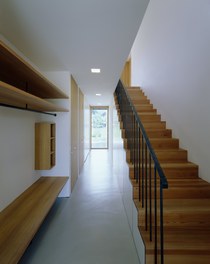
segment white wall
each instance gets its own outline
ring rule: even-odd
[[[45,115],[41,115],[42,122],[47,121],[56,123],[56,165],[50,170],[40,171],[41,176],[65,176],[70,177],[71,167],[70,157],[71,149],[71,145],[70,140],[71,136],[70,132],[71,130],[70,109],[70,99],[51,99],[50,101],[69,110],[69,112],[65,112],[57,113],[57,117]],[[71,82],[70,81],[70,72],[45,72],[45,76],[58,87],[66,94],[70,97]],[[70,185],[71,181],[69,180],[66,184],[60,195],[60,196],[64,197],[70,195],[71,186]]]
[[[131,52],[132,62],[132,85],[136,85],[141,86],[162,115],[163,119],[167,121],[168,127],[173,129],[174,136],[179,138],[181,142],[181,146],[189,150],[189,159],[199,165],[200,169],[200,176],[210,182],[209,166],[210,160],[209,152],[210,146],[209,134],[210,128],[210,118],[209,114],[210,96],[210,17],[209,13],[210,7],[210,0],[184,0],[180,1],[174,0],[151,0],[148,7],[142,24]]]
[[[34,170],[34,151],[35,153],[34,144],[34,123],[40,121],[40,114],[36,114],[31,112],[0,107],[0,167],[0,211],[5,207],[30,185],[39,178],[39,173]]]
[[[121,136],[120,124],[119,123],[116,108],[112,106],[112,112],[113,118],[112,116],[113,138],[113,173],[117,178],[119,186],[120,193],[121,193],[124,206],[128,221],[133,238],[136,248],[137,253],[139,258],[139,263],[141,264],[145,263],[145,248],[138,227],[138,213],[135,205],[133,201],[133,189],[132,184],[130,180],[129,173],[129,167],[126,161],[126,152],[123,146],[123,140]]]

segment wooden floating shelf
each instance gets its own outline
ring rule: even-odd
[[[0,40],[0,80],[22,90],[26,91],[31,94],[32,94],[41,98],[57,98],[64,98],[68,99],[68,96],[56,86],[52,83],[46,78],[37,70],[32,67],[29,63],[22,58],[5,44]]]
[[[56,112],[68,112],[69,110],[62,107],[58,106],[43,99],[26,92],[19,89],[13,86],[8,84],[1,81],[0,82],[0,103],[25,108],[27,104],[28,109],[41,111]]]

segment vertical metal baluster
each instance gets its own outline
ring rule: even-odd
[[[133,132],[132,132],[134,129],[134,117],[133,112],[131,116],[132,123],[131,130],[130,145],[130,154],[131,164],[134,165],[134,156],[133,149],[134,143]]]
[[[141,138],[142,134],[141,136],[141,130],[139,127],[139,158],[138,162],[139,168],[139,183],[138,187],[139,185],[139,191],[138,189],[139,193],[139,202],[141,199],[141,185],[142,173],[141,166],[142,162],[141,151],[142,145]]]
[[[134,147],[133,145],[134,151],[134,179],[136,179],[136,119],[134,115],[134,129],[133,133],[134,141]]]
[[[147,231],[148,229],[148,191],[147,187],[148,183],[147,180],[148,182],[148,178],[147,175],[148,177],[147,164],[147,146],[145,142],[145,227]]]
[[[150,241],[152,241],[152,179],[151,175],[152,177],[151,173],[152,175],[151,170],[151,155],[149,152],[149,204],[150,204],[149,206],[150,210],[149,214],[150,222]]]
[[[136,181],[138,184],[139,178],[139,126],[137,122],[137,126],[136,137],[137,143],[136,156],[137,170],[137,177]]]
[[[163,195],[162,182],[160,182],[160,244],[161,250],[160,248],[161,252],[161,264],[164,264],[164,237],[163,222]]]
[[[154,235],[155,239],[155,264],[157,264],[157,180],[156,169],[156,165],[154,168],[154,212],[155,210],[154,215],[155,213],[154,218],[154,225],[155,231]]]
[[[142,165],[141,163],[142,167],[142,189],[141,187],[142,191],[142,208],[144,208],[144,139],[142,134]]]

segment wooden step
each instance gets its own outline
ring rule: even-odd
[[[164,199],[164,230],[166,233],[166,228],[176,228],[183,227],[196,229],[203,230],[201,229],[210,230],[209,224],[210,220],[210,209],[209,205],[210,203],[210,199]],[[145,208],[142,208],[140,202],[137,208],[139,213],[138,218],[139,226],[143,228],[145,225]],[[159,227],[159,209],[157,212],[157,223]],[[152,216],[154,220],[154,212],[152,212]],[[159,206],[159,203],[156,204]]]
[[[175,138],[150,138],[150,142],[154,150],[161,149],[178,149],[179,147],[179,140]]]
[[[177,148],[179,149],[157,149],[155,152],[155,153],[157,157],[159,162],[161,163],[165,162],[169,162],[171,163],[176,162],[180,163],[183,162],[187,162],[187,151],[183,149]]]
[[[168,189],[164,189],[163,192],[164,199],[210,199],[210,184],[203,185],[198,188],[197,184],[192,185],[194,186],[182,185],[181,183],[174,185],[169,179],[168,183],[169,187]],[[131,180],[133,188],[133,199],[139,199],[139,183],[136,182],[136,180],[132,179]],[[152,189],[151,188],[152,197],[154,197],[154,179],[151,183]],[[149,180],[148,182],[148,195],[149,193]],[[159,192],[157,192],[157,196],[159,200]],[[188,181],[186,182],[189,182],[189,178]],[[159,182],[158,185],[159,187]],[[141,184],[140,187],[141,189]],[[149,195],[148,198],[149,200]]]
[[[126,87],[126,90],[129,92],[139,90],[142,92],[143,92],[141,88],[138,86],[128,86],[130,87]]]
[[[137,112],[140,111],[141,112],[145,111],[150,112],[156,112],[157,110],[153,108],[153,105],[151,104],[139,104],[141,105],[137,104],[133,107],[135,108]]]
[[[151,122],[156,121],[154,122],[158,121],[161,121],[161,116],[158,114],[154,113],[150,113],[146,112],[148,113],[139,113],[140,119],[142,122],[146,121],[146,122],[148,121],[150,122],[153,121]]]
[[[141,121],[151,121],[149,122],[157,121],[161,121],[161,116],[158,114],[154,112],[138,112],[139,116]],[[125,116],[130,116],[130,117],[134,115],[130,113],[125,113]],[[122,120],[123,115],[120,115],[119,118],[119,122],[122,122],[123,118]],[[133,122],[133,119],[131,119],[130,122]]]
[[[132,98],[132,100],[135,99],[140,99],[145,98],[143,99],[148,99],[146,95],[144,94],[139,90],[137,91],[132,91],[128,93],[131,100]]]
[[[145,105],[149,104],[148,105],[150,104],[150,100],[145,97],[139,97],[135,98],[136,97],[132,98],[132,103],[133,101],[134,106],[137,105],[145,104]]]
[[[150,138],[171,138],[172,136],[172,130],[170,129],[146,129],[147,136]]]
[[[171,149],[169,150],[174,149],[178,149],[179,147],[179,140],[174,138],[152,138],[151,137],[150,142],[152,146],[153,150],[155,150],[155,151],[160,149],[164,150]],[[126,149],[127,151],[128,147],[128,143],[126,142],[128,142],[125,138],[124,142],[124,146]]]
[[[147,107],[149,108],[139,106],[135,108],[138,114],[146,112],[147,113],[157,113],[157,110],[152,107]]]
[[[182,149],[176,148],[178,149],[157,149],[156,148],[155,153],[157,157],[159,162],[162,163],[178,163],[187,162],[187,151]],[[129,151],[128,156],[127,154],[128,160],[126,161],[130,162],[130,150],[127,151]],[[127,140],[124,140],[124,142],[126,142],[124,147],[127,148]]]
[[[183,264],[188,263],[188,264],[195,263],[203,264],[208,263],[209,259],[206,257],[210,257],[210,230],[205,231],[201,230],[195,230],[191,228],[184,228],[181,227],[177,228],[166,228],[165,231],[164,241],[165,241],[164,253],[165,257],[163,262],[167,264],[175,263],[179,263]],[[141,232],[144,238],[146,247],[146,264],[154,263],[154,243],[149,241],[149,236],[147,231],[141,230]]]
[[[147,122],[143,122],[143,127],[144,125],[145,130],[150,129],[156,128],[157,129],[166,129],[166,122],[164,121],[160,121],[162,122],[150,122],[152,123]]]
[[[142,124],[144,128],[146,131],[152,129],[166,129],[166,122],[164,121],[156,121],[142,120]],[[120,128],[123,129],[124,127],[124,126],[123,122],[120,122]],[[132,126],[131,123],[127,123],[130,127]],[[132,130],[131,128],[130,130]]]
[[[180,179],[184,178],[185,179],[189,179],[198,178],[198,167],[196,164],[189,162],[184,163],[184,162],[182,163],[160,163],[160,164],[167,179]],[[130,177],[134,177],[134,166],[131,164],[129,164],[129,169]]]
[[[189,162],[185,162],[187,163],[160,163],[164,173],[167,179],[174,179],[187,178],[189,179],[198,177],[198,167],[196,164]]]
[[[146,129],[147,136],[150,138],[171,138],[172,134],[172,133],[171,129]],[[122,138],[125,138],[125,129],[122,129]],[[131,131],[130,132],[131,134]]]
[[[144,99],[148,99],[148,98],[144,93],[143,95],[140,91],[137,91],[129,93],[129,96],[133,103],[134,101],[132,100],[134,100],[141,99],[139,100]]]

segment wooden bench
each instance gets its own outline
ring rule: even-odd
[[[33,238],[56,199],[68,179],[67,177],[42,177],[33,184],[0,213],[0,264],[17,264],[23,254]]]

